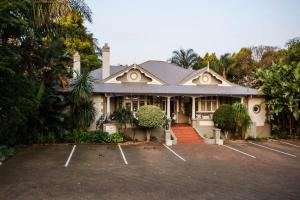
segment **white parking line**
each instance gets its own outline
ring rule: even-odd
[[[119,149],[122,156],[125,164],[128,165],[127,159],[126,158],[124,154],[120,144],[118,144]]]
[[[64,167],[68,167],[69,163],[74,152],[76,147],[76,145],[74,145],[68,158],[64,166]]]
[[[300,148],[300,146],[298,145],[297,145],[290,143],[278,140],[280,143],[283,143],[291,146]]]
[[[273,151],[287,155],[292,157],[296,157],[296,155],[295,155],[281,151],[280,151],[276,149],[275,149],[262,145],[251,142],[248,142],[251,144],[262,147],[263,148],[265,148]]]
[[[167,145],[163,144],[163,146],[164,146],[175,155],[179,158],[184,161],[187,161],[183,158],[173,150],[169,147]]]
[[[253,158],[257,158],[255,156],[248,154],[239,150],[229,146],[223,144],[223,146],[232,150],[236,151],[240,153],[248,156]]]

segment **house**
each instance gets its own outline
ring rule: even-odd
[[[102,49],[103,57],[103,67],[91,72],[92,77],[95,79],[93,99],[97,110],[97,119],[104,114],[112,114],[117,107],[125,107],[135,112],[143,105],[157,105],[163,110],[168,118],[173,118],[175,124],[189,124],[204,136],[209,137],[213,134],[214,125],[212,118],[214,112],[221,104],[231,104],[235,102],[240,102],[247,105],[252,122],[247,134],[254,137],[264,137],[270,135],[270,127],[267,116],[266,109],[264,102],[264,95],[259,94],[257,90],[240,86],[230,82],[211,69],[208,66],[196,71],[184,68],[162,61],[158,61],[150,60],[140,64],[133,64],[129,66],[110,66],[110,48],[106,43]],[[92,128],[96,128],[94,123]]]

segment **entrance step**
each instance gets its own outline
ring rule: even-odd
[[[171,127],[173,132],[176,136],[177,138],[177,142],[180,144],[204,144],[204,142],[203,140],[198,134],[194,128],[187,124],[175,124],[175,125]]]

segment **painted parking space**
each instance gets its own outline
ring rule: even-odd
[[[190,162],[207,161],[236,161],[249,159],[250,160],[254,158],[250,156],[237,151],[221,145],[214,145],[200,144],[202,145],[196,144],[179,144],[171,147],[174,150],[181,155],[187,160]]]
[[[168,149],[164,145],[160,144],[144,144],[142,145],[122,145],[122,149],[125,156],[128,162],[128,166],[136,165],[148,165],[150,166],[155,165],[161,163],[165,164],[168,163],[173,164],[182,162],[182,164],[185,160],[182,156],[181,159],[179,154],[175,155],[173,151],[172,153],[172,148]]]
[[[288,152],[273,148],[274,147],[270,147],[270,143],[265,143],[253,142],[249,141],[248,143],[252,145],[254,145],[268,150],[278,153],[288,156],[293,157],[297,157],[296,155]]]
[[[35,145],[24,148],[20,151],[14,156],[6,162],[5,161],[5,165],[9,165],[10,162],[14,162],[14,161],[18,162],[18,167],[22,168],[26,168],[37,167],[41,169],[50,168],[61,168],[65,163],[71,149],[72,149],[72,145]]]
[[[81,145],[77,145],[76,150],[73,155],[68,166],[68,168],[74,167],[75,168],[99,169],[102,169],[110,167],[116,167],[116,168],[124,166],[124,163],[118,147],[118,145],[87,145],[83,144]]]
[[[300,148],[300,144],[295,143],[297,142],[291,141],[278,140],[279,143],[285,144],[293,147]]]
[[[277,166],[288,167],[295,166],[299,165],[299,157],[295,157],[286,155],[269,149],[263,148],[259,146],[247,143],[238,144],[236,142],[235,144],[231,144],[229,145],[237,149],[255,156],[256,158],[257,159],[253,159],[253,163],[252,164],[256,165],[260,165],[265,168],[269,166]],[[268,145],[267,142],[262,142],[258,144],[261,144],[265,146]]]
[[[271,148],[276,149],[280,151],[286,152],[294,155],[298,157],[300,156],[300,148],[295,147],[284,143],[282,143],[278,141],[273,141],[269,142],[261,143],[264,145]]]

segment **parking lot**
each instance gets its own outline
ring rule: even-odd
[[[52,145],[36,145],[25,148],[19,152],[0,167],[0,199],[131,199],[220,199],[300,199],[300,140],[289,141],[259,142],[235,144],[227,144],[223,146],[211,145],[191,145],[185,144],[173,146],[169,148],[160,143],[136,145]]]

